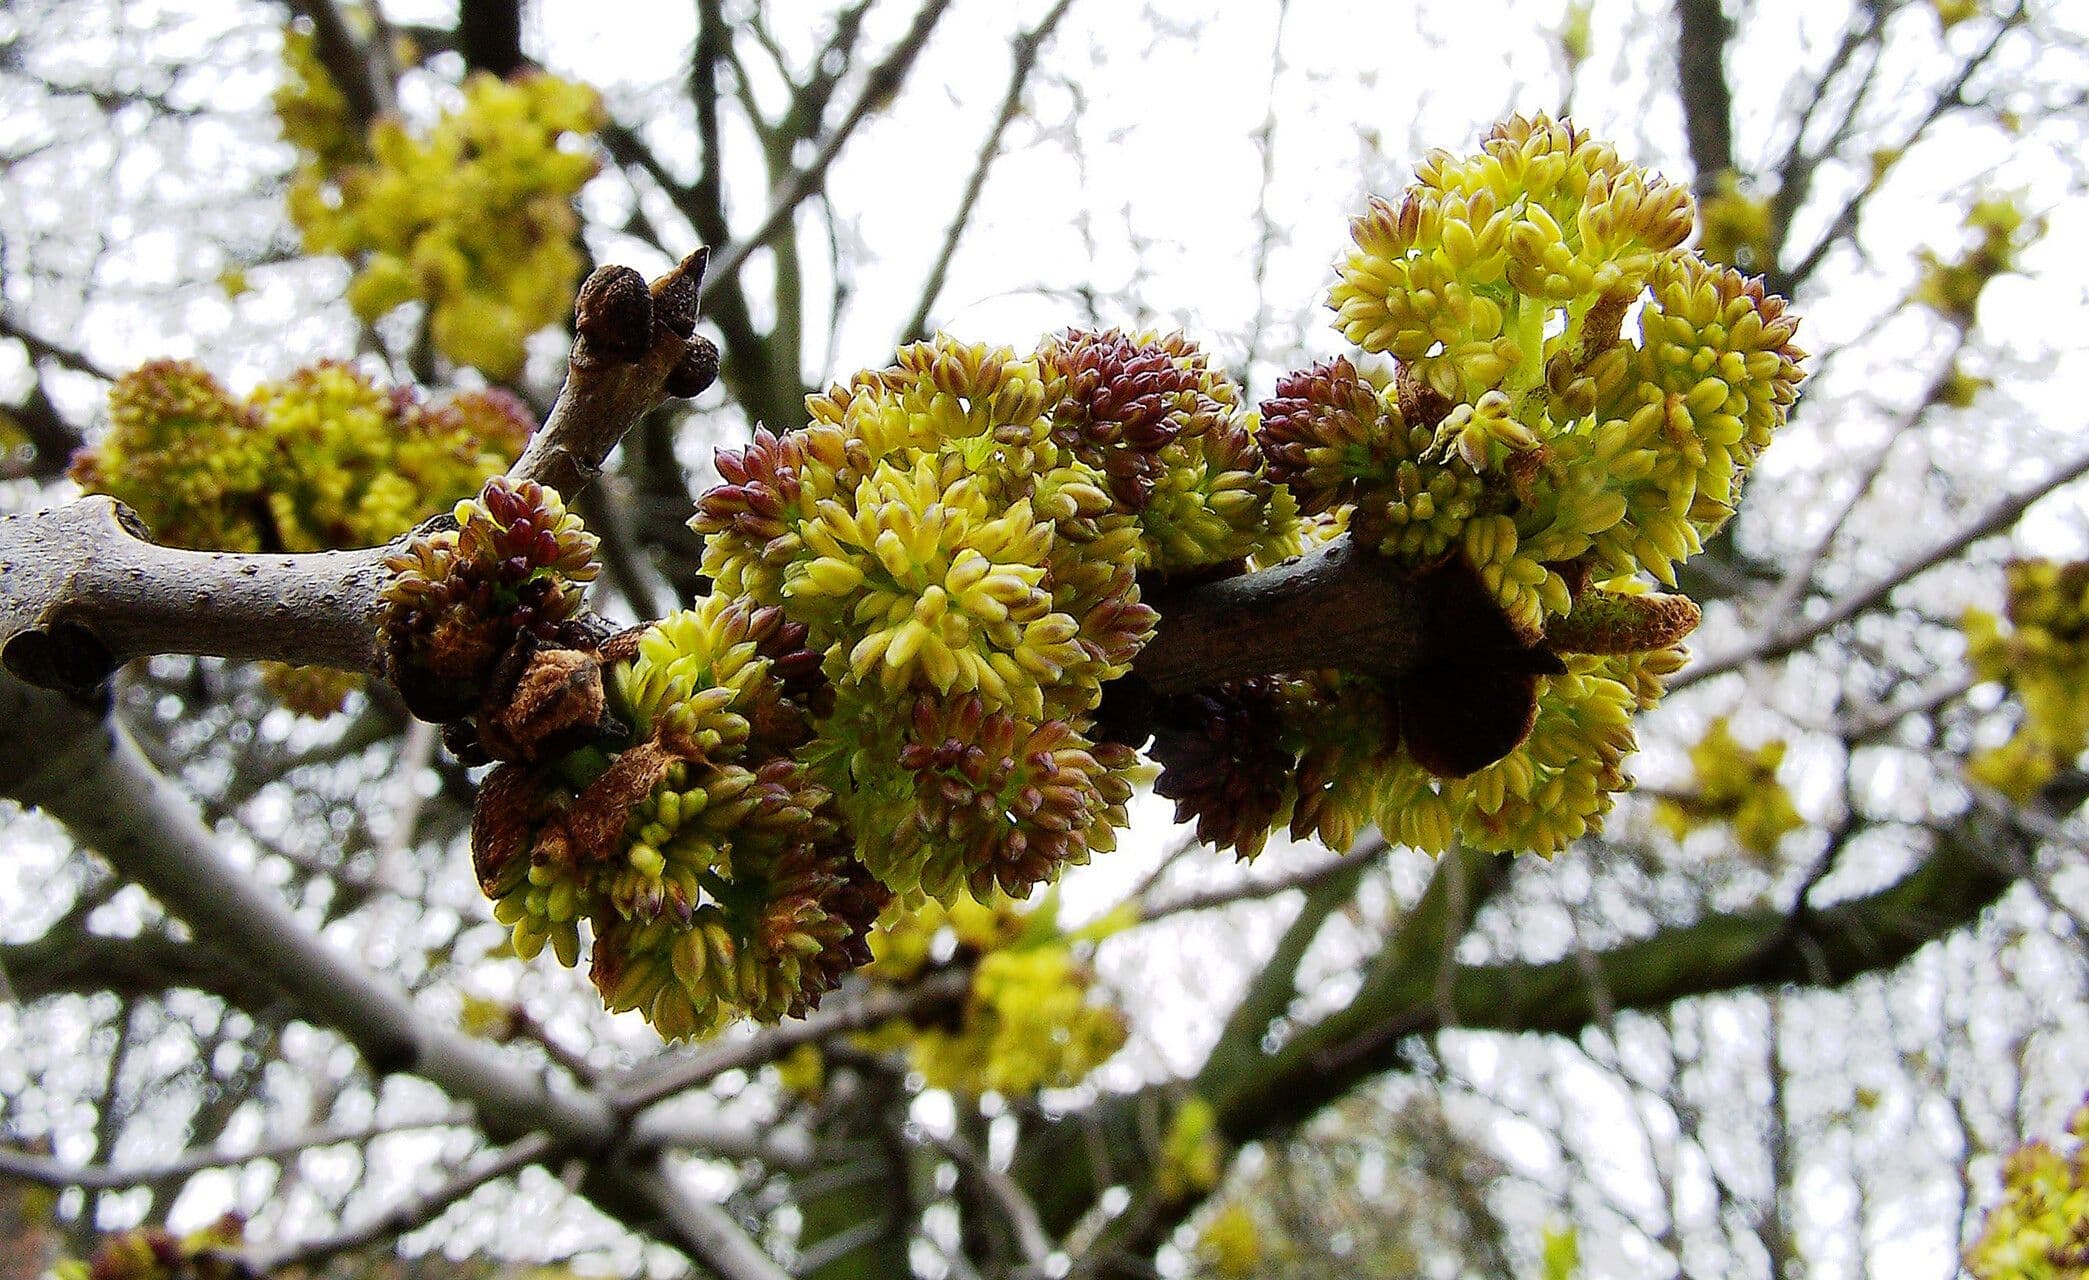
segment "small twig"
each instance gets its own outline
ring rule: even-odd
[[[254,1263],[257,1274],[271,1274],[290,1267],[306,1266],[401,1235],[432,1222],[450,1207],[487,1184],[512,1175],[552,1156],[559,1143],[541,1132],[524,1138],[503,1149],[497,1156],[455,1176],[427,1194],[404,1201],[364,1224],[265,1255]]]
[[[1181,914],[1216,909],[1246,901],[1263,900],[1291,890],[1308,889],[1361,863],[1376,858],[1390,847],[1383,837],[1373,833],[1355,844],[1344,854],[1319,861],[1266,880],[1248,880],[1241,883],[1184,895],[1171,901],[1140,910],[1138,924],[1147,924]]]
[[[125,1167],[104,1164],[70,1165],[48,1157],[0,1149],[0,1173],[51,1188],[77,1187],[89,1190],[121,1190],[152,1183],[184,1178],[201,1171],[231,1167],[257,1160],[280,1160],[310,1151],[338,1145],[362,1145],[389,1134],[462,1125],[470,1122],[461,1113],[420,1121],[346,1129],[328,1129],[293,1135],[240,1152],[210,1149],[189,1152],[157,1165]]]
[[[793,1022],[781,1024],[734,1043],[710,1048],[688,1057],[658,1065],[645,1074],[627,1078],[622,1087],[611,1093],[612,1107],[627,1115],[704,1083],[728,1071],[750,1069],[783,1057],[799,1046],[897,1018],[901,1018],[962,996],[970,988],[970,972],[954,969],[933,975],[904,990],[870,992],[848,1003]]]
[[[1035,27],[1018,35],[1012,43],[1012,62],[1007,88],[996,117],[981,146],[957,209],[947,223],[943,240],[912,314],[902,328],[903,342],[926,338],[929,314],[944,287],[956,250],[1001,150],[1001,143],[1006,131],[1021,110],[1024,93],[1041,50],[1071,6],[1072,0],[1059,0]]]
[[[926,1134],[927,1141],[950,1158],[960,1171],[990,1198],[1005,1217],[1015,1242],[1027,1265],[1019,1275],[1041,1275],[1052,1248],[1034,1201],[1004,1172],[994,1167],[989,1159],[970,1143],[955,1135],[948,1137]]]
[[[2000,500],[1965,525],[1870,584],[1843,596],[1825,613],[1797,627],[1781,630],[1731,653],[1691,665],[1668,684],[1671,693],[1753,663],[1787,656],[1824,634],[1883,603],[1894,590],[1919,575],[1955,557],[1979,541],[2009,529],[2033,504],[2089,472],[2089,453],[2068,462],[2035,486]]]
[[[45,338],[26,329],[0,314],[0,336],[20,342],[34,359],[47,359],[67,369],[105,381],[114,381],[116,376],[104,366],[83,353]]]
[[[824,183],[825,176],[842,149],[864,119],[888,102],[896,92],[937,24],[949,7],[952,0],[928,0],[889,56],[870,72],[857,98],[808,164],[792,172],[772,194],[769,210],[753,233],[732,243],[720,253],[711,278],[713,285],[733,280],[751,253],[769,242],[788,225],[799,205]],[[707,165],[716,165],[716,149],[706,151]]]

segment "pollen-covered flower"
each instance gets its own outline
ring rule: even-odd
[[[1271,829],[1280,823],[1292,798],[1293,776],[1298,764],[1296,753],[1285,747],[1277,686],[1268,679],[1249,679],[1162,700],[1154,715],[1154,739],[1148,751],[1163,769],[1154,786],[1157,794],[1175,801],[1175,821],[1195,821],[1197,838],[1218,847],[1232,847],[1240,857],[1252,859],[1260,852]]]
[[[1239,410],[1239,395],[1230,382],[1210,368],[1199,348],[1181,335],[1132,334],[1115,329],[1101,332],[1075,330],[1047,340],[1039,350],[1039,364],[1048,376],[1047,392],[1054,439],[1110,478],[1110,490],[1121,508],[1136,512],[1149,501],[1156,476],[1165,468],[1159,454],[1177,439],[1198,436]]]
[[[267,438],[259,431],[253,413],[198,364],[182,361],[153,361],[119,378],[110,391],[110,428],[94,448],[76,454],[69,474],[83,489],[116,497],[133,508],[163,544],[193,548],[250,551],[281,545],[270,528],[265,501],[266,477],[275,461]]]
[[[2044,219],[2028,217],[2011,197],[2003,196],[1975,202],[1964,221],[1975,240],[1956,260],[1948,261],[1927,248],[1921,254],[1923,273],[1915,297],[1961,327],[1973,323],[1980,298],[1993,278],[2016,270],[2018,255],[2044,232]]]
[[[990,707],[975,694],[949,699],[921,696],[894,715],[869,704],[844,702],[828,730],[840,741],[823,776],[842,776],[853,826],[876,836],[862,841],[860,855],[880,880],[898,893],[947,901],[965,885],[982,898],[998,889],[1018,896],[1055,877],[1064,866],[1086,864],[1092,852],[1112,850],[1136,781],[1144,779],[1133,751],[1118,744],[1092,742],[1063,719],[1036,723]]]
[[[1537,380],[1549,314],[1559,307],[1638,293],[1659,259],[1689,236],[1693,211],[1688,191],[1623,162],[1613,148],[1562,122],[1542,117],[1508,119],[1483,139],[1481,154],[1465,157],[1432,151],[1399,205],[1377,199],[1351,229],[1359,249],[1346,260],[1332,298],[1345,336],[1367,351],[1388,353],[1413,366],[1428,384],[1452,400],[1469,400],[1507,380],[1514,369],[1526,387]]]
[[[701,497],[692,527],[706,536],[704,564],[721,591],[774,610],[800,629],[840,702],[816,711],[821,740],[803,753],[850,817],[864,863],[893,891],[946,898],[964,883],[1025,889],[1113,841],[1131,785],[1111,777],[1135,763],[1130,752],[1091,744],[1084,734],[1105,684],[1124,674],[1156,624],[1136,576],[1149,551],[1136,516],[1113,495],[1112,459],[1134,439],[1175,447],[1233,409],[1190,345],[1178,339],[1142,344],[1101,335],[1050,343],[1038,358],[942,338],[904,348],[891,368],[864,372],[808,400],[811,426],[719,454],[723,484]],[[1140,408],[1132,382],[1111,391],[1102,376],[1129,360],[1151,375],[1164,363],[1178,391]],[[1056,425],[1052,406],[1074,404],[1080,422]],[[949,760],[969,751],[970,765],[955,773]]]
[[[816,655],[802,647],[805,631],[775,610],[715,595],[605,649],[620,654],[608,677],[608,707],[625,736],[621,742],[598,740],[544,764],[498,768],[484,785],[474,819],[473,851],[480,882],[525,959],[549,944],[564,964],[578,963],[584,926],[592,935],[591,975],[611,1010],[638,1010],[668,1038],[705,1035],[739,1016],[769,1021],[805,1012],[847,972],[869,961],[867,929],[891,894],[854,855],[833,792],[790,752],[808,741],[814,708],[826,702]]]
[[[2066,1129],[2073,1148],[2065,1152],[2044,1140],[2030,1140],[2010,1153],[2002,1164],[2002,1198],[1988,1213],[1980,1237],[1965,1254],[1966,1269],[1979,1280],[2079,1280],[2089,1273],[2089,1236],[2083,1224],[2089,1223],[2089,1101],[2071,1115]]]

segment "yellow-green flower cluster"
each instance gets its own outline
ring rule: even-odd
[[[349,100],[327,71],[318,51],[318,37],[308,24],[292,24],[283,31],[284,82],[271,97],[285,139],[300,153],[315,175],[330,177],[368,158],[368,137],[357,127]]]
[[[2042,1140],[2032,1140],[2011,1153],[2003,1165],[2002,1199],[1989,1213],[1982,1234],[1965,1255],[1965,1266],[1977,1280],[2089,1280],[2089,1103],[2073,1114],[2067,1128],[2076,1145],[2067,1155]]]
[[[920,975],[934,959],[940,937],[947,931],[956,956],[974,961],[970,990],[957,1007],[913,1022],[895,1021],[860,1037],[865,1048],[905,1048],[911,1065],[929,1087],[976,1095],[991,1091],[1016,1096],[1076,1085],[1122,1047],[1128,1030],[1122,1012],[1103,998],[1076,939],[1059,932],[1050,903],[1026,912],[1004,896],[994,895],[987,904],[961,894],[946,908],[932,902],[918,909],[896,908],[871,936],[877,960],[866,972],[872,979],[903,984]]]
[[[870,960],[866,934],[889,895],[854,857],[829,791],[791,753],[805,744],[818,694],[817,656],[803,648],[804,631],[773,608],[753,607],[715,595],[646,629],[609,675],[609,709],[628,728],[622,746],[588,745],[543,766],[506,765],[489,778],[475,820],[473,847],[480,883],[525,959],[549,945],[563,964],[578,963],[583,921],[592,933],[591,976],[609,1009],[638,1011],[667,1038],[704,1036],[739,1016],[769,1021],[806,1012],[849,971]]]
[[[1974,242],[1957,261],[1947,262],[1932,250],[1921,251],[1922,275],[1915,297],[1961,327],[1973,323],[1980,298],[1991,279],[2015,270],[2019,254],[2044,231],[2044,220],[2028,218],[2013,198],[2003,196],[1976,201],[1966,215],[1965,226],[1974,236]]]
[[[1176,1201],[1215,1190],[1224,1172],[1227,1156],[1225,1141],[1218,1130],[1216,1109],[1203,1096],[1191,1094],[1176,1108],[1161,1142],[1155,1174],[1155,1188],[1165,1200]]]
[[[1230,1201],[1207,1221],[1198,1235],[1195,1250],[1198,1259],[1213,1275],[1240,1280],[1255,1276],[1262,1265],[1264,1254],[1261,1231],[1251,1210],[1240,1201]]]
[[[241,402],[200,366],[189,362],[156,360],[118,379],[110,394],[111,426],[96,446],[75,456],[70,474],[85,490],[110,494],[132,506],[162,543],[198,549],[249,551],[311,551],[376,545],[397,534],[504,468],[526,443],[533,422],[518,400],[501,392],[464,392],[430,404],[403,390],[384,391],[347,364],[323,363],[258,388]],[[266,664],[263,683],[291,710],[316,717],[333,713],[358,682],[342,673]]]
[[[583,266],[572,199],[596,170],[596,159],[571,143],[597,130],[605,117],[592,89],[539,72],[506,81],[481,72],[464,85],[462,102],[419,135],[394,118],[377,121],[363,140],[350,137],[339,95],[312,53],[309,38],[293,31],[285,43],[292,79],[277,101],[286,136],[305,156],[289,194],[289,208],[308,252],[340,254],[358,265],[347,296],[358,315],[370,321],[411,300],[426,302],[431,339],[448,358],[505,381],[520,372],[528,335],[564,317]]]
[[[1394,839],[1435,851],[1454,843],[1551,853],[1599,824],[1626,781],[1621,762],[1635,747],[1630,716],[1654,703],[1698,614],[1689,600],[1647,593],[1646,578],[1673,585],[1675,568],[1732,514],[1744,476],[1794,402],[1799,377],[1794,318],[1756,282],[1685,249],[1695,210],[1687,191],[1622,161],[1610,147],[1543,116],[1504,122],[1467,158],[1432,152],[1399,202],[1373,201],[1331,295],[1341,331],[1365,351],[1393,358],[1384,369],[1340,357],[1281,379],[1257,429],[1270,474],[1308,513],[1333,518],[1408,574],[1424,633],[1406,668],[1394,674],[1294,673],[1265,690],[1250,682],[1161,702],[1152,750],[1166,767],[1158,786],[1206,836],[1251,854],[1276,824],[1342,846],[1373,821]]]
[[[1343,333],[1364,349],[1398,358],[1400,376],[1368,397],[1346,361],[1299,377],[1265,410],[1264,443],[1311,510],[1356,490],[1360,522],[1383,502],[1377,492],[1407,464],[1378,537],[1389,553],[1417,563],[1455,542],[1519,629],[1534,638],[1571,607],[1572,583],[1561,567],[1578,563],[1597,578],[1647,572],[1664,581],[1731,513],[1741,479],[1794,400],[1798,378],[1793,319],[1756,284],[1681,247],[1693,224],[1688,192],[1630,164],[1571,126],[1542,116],[1498,125],[1472,157],[1433,152],[1398,205],[1380,200],[1352,226],[1356,244],[1330,297]],[[1621,329],[1636,302],[1640,331],[1633,342]]]
[[[1755,748],[1745,747],[1733,737],[1726,717],[1715,720],[1689,752],[1694,774],[1694,789],[1687,794],[1664,797],[1656,807],[1656,820],[1677,839],[1708,822],[1728,825],[1743,851],[1762,859],[1774,855],[1782,836],[1805,825],[1776,774],[1787,747],[1782,739],[1772,739]]]
[[[723,484],[701,497],[693,527],[706,536],[704,565],[721,592],[777,608],[804,627],[840,702],[806,759],[837,794],[869,868],[894,892],[946,899],[962,885],[1020,893],[1114,842],[1137,761],[1131,750],[1093,741],[1088,731],[1104,685],[1124,674],[1155,623],[1136,578],[1139,569],[1235,560],[1270,542],[1269,506],[1251,500],[1271,490],[1230,390],[1181,339],[1067,334],[1031,357],[942,338],[904,348],[891,368],[864,373],[809,400],[810,426],[718,456]],[[1192,507],[1214,518],[1189,560],[1172,561],[1140,521],[1162,507],[1178,475],[1181,493],[1247,492],[1248,503],[1185,498],[1166,527],[1182,529]]]
[[[328,361],[299,371],[286,380],[261,384],[241,402],[197,364],[156,360],[118,379],[110,394],[111,426],[98,444],[75,458],[71,475],[86,490],[110,494],[132,506],[164,544],[201,549],[249,551],[312,551],[377,545],[474,490],[520,452],[533,425],[520,403],[502,392],[465,392],[428,405],[406,390],[382,390],[352,366]]]
[[[2022,719],[2012,737],[2001,746],[1977,752],[1967,767],[1971,777],[2018,799],[2027,798],[2079,756],[2089,740],[2089,561],[2021,560],[2007,566],[2006,621],[1979,609],[1968,610],[1962,623],[1968,639],[1968,658],[1978,678],[2004,683],[2022,705]]]
[[[1297,552],[1295,503],[1271,484],[1237,386],[1182,334],[1073,331],[1045,341],[1037,356],[1047,378],[1054,438],[1107,475],[1118,507],[1138,516],[1146,569],[1165,575],[1192,574],[1255,559],[1274,559]]]

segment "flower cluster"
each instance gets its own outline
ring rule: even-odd
[[[2006,743],[1977,753],[1968,765],[1970,776],[2019,800],[2030,796],[2089,747],[2089,702],[2081,694],[2089,684],[2089,561],[2022,560],[2007,566],[2006,621],[1979,609],[1968,610],[1963,623],[1968,640],[1968,659],[1979,678],[2004,683],[2022,704],[2022,720]]]
[[[1286,376],[1257,416],[1199,348],[1177,335],[1067,332],[1025,354],[937,337],[807,399],[808,425],[724,451],[693,519],[715,594],[694,609],[577,658],[525,653],[515,688],[546,690],[546,712],[486,784],[473,837],[480,880],[525,956],[548,945],[569,964],[592,933],[594,978],[613,1009],[639,1009],[668,1035],[704,1034],[734,1016],[798,1013],[871,954],[869,923],[895,897],[876,975],[900,982],[923,971],[944,925],[979,957],[963,1003],[899,1030],[925,1079],[954,1088],[1024,1091],[1075,1080],[1114,1050],[1124,1034],[1070,941],[1003,906],[1114,843],[1147,752],[1163,767],[1157,787],[1206,838],[1253,855],[1276,829],[1345,846],[1367,822],[1413,847],[1553,851],[1599,826],[1626,780],[1634,714],[1655,704],[1699,613],[1687,598],[1654,591],[1732,515],[1743,478],[1795,401],[1800,356],[1782,299],[1683,247],[1694,223],[1691,197],[1564,124],[1541,117],[1500,125],[1471,158],[1433,153],[1400,203],[1374,202],[1332,294],[1341,329],[1365,352]],[[1286,672],[1165,696],[1127,675],[1157,626],[1152,591],[1233,575],[1340,537],[1406,586],[1416,617],[1396,667]],[[504,573],[554,561],[555,536],[539,559],[488,559]],[[598,702],[559,691],[587,687],[592,660],[606,672]],[[401,626],[402,643],[435,646],[432,621]]]
[[[942,338],[904,348],[891,368],[864,373],[809,400],[810,426],[719,455],[722,485],[701,497],[693,527],[706,536],[704,564],[722,592],[779,609],[804,627],[836,689],[837,707],[806,760],[837,795],[872,872],[894,892],[947,900],[960,889],[1020,894],[1113,843],[1139,770],[1130,746],[1097,740],[1092,728],[1104,686],[1125,674],[1156,620],[1141,598],[1142,579],[1231,571],[1296,544],[1295,518],[1269,477],[1235,388],[1184,338],[1114,333],[1061,335],[1028,357]]]
[[[578,963],[583,920],[592,933],[591,976],[609,1009],[637,1011],[669,1038],[707,1035],[739,1016],[771,1021],[810,1010],[849,971],[869,961],[868,930],[890,895],[855,858],[833,796],[792,753],[808,744],[814,712],[826,702],[817,656],[804,648],[805,631],[776,610],[712,596],[607,649],[606,722],[582,746],[504,765],[487,779],[474,817],[473,852],[480,883],[525,959],[549,945],[563,964]]]
[[[504,392],[464,392],[430,403],[406,389],[385,390],[348,364],[326,361],[260,386],[241,401],[197,364],[153,361],[119,378],[110,394],[110,427],[95,447],[76,456],[70,475],[85,490],[108,494],[130,504],[164,544],[200,549],[299,552],[378,545],[429,513],[471,492],[488,476],[504,469],[526,443],[534,422],[518,400]]]
[[[1339,357],[1281,379],[1257,431],[1270,473],[1309,515],[1330,517],[1409,573],[1422,613],[1422,647],[1401,674],[1309,673],[1200,693],[1155,735],[1162,790],[1209,836],[1252,854],[1273,825],[1340,843],[1374,820],[1393,838],[1438,851],[1458,838],[1482,847],[1550,852],[1601,824],[1634,746],[1630,714],[1653,704],[1698,613],[1685,598],[1649,593],[1732,515],[1745,474],[1795,401],[1801,356],[1782,300],[1685,248],[1694,212],[1688,192],[1636,167],[1568,125],[1539,116],[1498,125],[1472,157],[1433,152],[1399,202],[1373,200],[1331,295],[1341,331],[1366,352],[1392,357],[1390,368]]]
[[[946,908],[933,902],[914,910],[894,910],[870,937],[876,959],[866,973],[872,980],[900,984],[914,980],[938,959],[939,947],[951,948],[946,958],[973,962],[970,990],[954,1008],[911,1021],[898,1020],[864,1034],[859,1043],[873,1049],[905,1048],[911,1066],[929,1087],[973,1094],[1023,1095],[1077,1084],[1122,1047],[1128,1030],[1122,1012],[1102,998],[1083,956],[1084,939],[1060,932],[1051,900],[1027,912],[998,894],[985,904],[961,894]]]
[[[2003,1197],[1989,1213],[1982,1234],[1965,1255],[1965,1267],[1978,1280],[2084,1280],[2089,1277],[2089,1102],[2071,1116],[2067,1131],[2076,1144],[2072,1153],[2064,1155],[2042,1139],[2030,1141],[2010,1154],[2003,1166]]]
[[[459,501],[452,514],[455,528],[434,528],[415,537],[402,552],[386,559],[391,576],[380,594],[380,626],[386,671],[418,714],[433,721],[451,720],[474,711],[497,665],[522,635],[551,642],[557,627],[579,612],[585,587],[600,571],[594,557],[598,542],[566,508],[557,493],[533,482],[516,483],[498,475],[488,480],[476,498]]]
[[[603,109],[592,89],[539,72],[507,81],[482,73],[465,83],[461,103],[418,136],[396,119],[380,120],[360,139],[347,123],[344,103],[311,49],[311,37],[293,30],[285,41],[291,79],[276,99],[285,134],[304,157],[289,194],[289,210],[309,253],[339,254],[357,263],[348,298],[357,315],[370,321],[411,300],[426,302],[431,339],[448,358],[505,381],[520,372],[526,336],[564,317],[583,266],[572,199],[596,170],[596,159],[571,143],[601,126]]]
[[[62,1260],[53,1271],[58,1280],[234,1280],[252,1273],[241,1251],[244,1239],[244,1221],[237,1214],[228,1214],[188,1236],[177,1236],[159,1227],[142,1227],[107,1236],[88,1261]]]
[[[1992,279],[2015,270],[2019,254],[2044,231],[2044,220],[2031,218],[2008,196],[1975,201],[1964,222],[1974,241],[1956,261],[1946,261],[1931,249],[1921,251],[1922,275],[1915,297],[1960,327],[1973,323],[1979,299]]]
[[[1742,850],[1758,858],[1771,858],[1784,835],[1805,825],[1776,773],[1787,749],[1784,740],[1774,738],[1755,748],[1745,747],[1733,737],[1726,718],[1716,719],[1689,753],[1694,773],[1694,790],[1660,799],[1654,816],[1677,840],[1699,826],[1717,822],[1729,827]]]
[[[85,490],[112,495],[132,506],[162,543],[196,549],[300,552],[377,545],[470,491],[522,451],[534,423],[523,405],[504,391],[467,391],[428,403],[406,389],[384,390],[349,365],[328,361],[261,385],[242,401],[194,362],[151,361],[117,380],[110,394],[110,427],[96,446],[75,456],[70,475]],[[338,710],[355,680],[337,673],[265,663],[264,683],[285,705],[302,714],[322,716]]]

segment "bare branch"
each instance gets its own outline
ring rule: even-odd
[[[182,1179],[202,1171],[236,1166],[258,1160],[281,1160],[331,1146],[362,1145],[391,1134],[469,1124],[468,1116],[457,1114],[411,1122],[318,1130],[289,1136],[242,1151],[228,1151],[214,1148],[192,1151],[160,1164],[125,1168],[108,1165],[70,1165],[48,1157],[0,1149],[0,1174],[54,1188],[77,1187],[90,1190],[118,1190],[158,1182]]]
[[[115,375],[84,353],[40,336],[0,314],[0,336],[20,342],[33,359],[51,361],[69,370],[105,381],[113,381]]]
[[[1003,1171],[995,1168],[985,1155],[961,1137],[928,1135],[927,1141],[950,1158],[964,1176],[987,1195],[1004,1216],[1026,1264],[1025,1273],[1042,1275],[1044,1265],[1052,1250],[1050,1240],[1044,1230],[1035,1205],[1024,1191]]]
[[[1870,584],[1840,597],[1827,611],[1797,627],[1781,630],[1723,656],[1696,663],[1669,682],[1671,692],[1754,663],[1791,654],[1820,636],[1883,603],[1901,585],[1960,554],[1979,541],[2007,530],[2036,502],[2089,472],[2089,453],[2062,466],[2038,484],[1995,503],[1973,520]]]
[[[799,1020],[767,1028],[735,1043],[709,1047],[687,1057],[641,1068],[610,1096],[619,1113],[630,1114],[705,1083],[728,1071],[750,1069],[781,1058],[799,1046],[911,1015],[963,997],[972,980],[968,970],[952,969],[931,976],[906,989],[868,992],[858,998]]]
[[[256,1274],[273,1274],[284,1268],[307,1266],[402,1235],[436,1220],[445,1210],[487,1184],[515,1174],[527,1166],[543,1161],[555,1151],[558,1144],[546,1134],[533,1134],[510,1145],[498,1155],[452,1177],[433,1191],[397,1204],[367,1223],[263,1255],[255,1264]]]
[[[958,245],[969,223],[995,161],[1000,157],[1002,137],[1021,110],[1024,93],[1041,50],[1071,6],[1072,0],[1059,0],[1035,27],[1018,35],[1012,44],[1012,61],[1008,84],[998,113],[983,142],[959,204],[946,225],[943,242],[932,265],[914,311],[901,328],[903,343],[926,338],[929,315],[942,291]]]
[[[1690,155],[1695,169],[1695,188],[1700,199],[1715,194],[1719,175],[1733,167],[1732,102],[1724,61],[1732,30],[1720,0],[1677,0],[1676,11],[1678,20],[1677,69]]]
[[[935,26],[950,6],[951,0],[928,0],[887,58],[871,71],[858,97],[807,165],[792,172],[772,193],[769,210],[751,234],[732,243],[720,253],[713,276],[714,285],[735,279],[749,255],[784,229],[801,203],[823,184],[827,171],[861,122],[895,95]],[[707,177],[716,158],[707,157]]]

